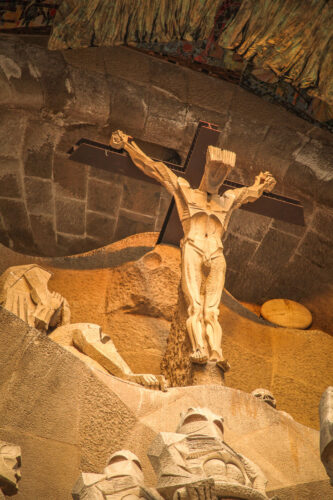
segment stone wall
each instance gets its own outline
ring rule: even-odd
[[[318,449],[319,432],[294,421],[289,417],[244,392],[221,386],[199,386],[172,389],[165,393],[145,389],[90,368],[66,350],[0,307],[0,363],[1,369],[0,392],[0,438],[22,447],[22,479],[15,500],[70,500],[72,488],[80,471],[101,473],[110,454],[121,449],[129,449],[139,457],[148,486],[156,483],[156,478],[146,454],[149,446],[159,432],[174,432],[179,422],[179,415],[190,407],[207,407],[224,418],[225,440],[227,444],[256,463],[263,471],[269,481],[267,490],[294,489],[299,485],[313,494],[306,496],[285,496],[281,498],[331,500],[328,478],[320,460]],[[313,489],[310,485],[321,482],[323,487]]]
[[[222,130],[220,145],[236,151],[238,167],[232,178],[248,184],[260,170],[270,170],[278,179],[277,192],[299,198],[305,206],[306,228],[299,227],[240,211],[234,215],[225,244],[228,267],[227,288],[241,300],[257,301],[278,296],[300,299],[311,307],[317,317],[327,314],[327,300],[333,300],[332,273],[333,207],[332,138],[330,134],[255,96],[230,83],[144,55],[128,48],[97,48],[52,52],[37,44],[28,45],[16,37],[2,36],[0,43],[0,242],[18,251],[38,255],[64,255],[90,250],[133,233],[159,229],[170,199],[161,188],[118,176],[72,162],[67,157],[67,151],[81,137],[107,142],[113,129],[122,128],[144,143],[147,153],[153,152],[153,145],[158,144],[165,148],[159,151],[174,151],[185,158],[199,119],[215,122]],[[329,317],[323,327],[329,329]]]

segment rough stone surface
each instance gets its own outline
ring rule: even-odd
[[[58,198],[56,201],[56,220],[57,228],[58,232],[68,233],[74,235],[83,235],[85,230],[85,207],[83,202],[65,198]]]
[[[160,374],[160,364],[166,348],[167,339],[176,304],[180,274],[180,252],[175,248],[164,245],[159,246],[152,252],[148,253],[156,239],[156,234],[136,235],[98,251],[74,257],[32,260],[53,273],[49,286],[67,299],[71,308],[72,322],[89,322],[101,325],[104,332],[112,338],[119,352],[135,372]],[[279,403],[279,409],[288,412],[295,420],[318,429],[318,405],[322,393],[333,376],[331,359],[332,355],[332,340],[330,334],[317,330],[304,331],[272,327],[263,323],[254,315],[234,301],[228,302],[228,295],[224,295],[220,310],[220,320],[223,331],[223,351],[231,366],[231,370],[225,374],[225,385],[251,393],[256,387],[264,387],[272,391]],[[31,259],[8,251],[7,257],[4,253],[0,265],[5,269],[11,264],[31,263]]]
[[[125,47],[97,48],[51,53],[37,43],[31,44],[17,37],[2,36],[0,40],[1,67],[0,104],[1,193],[2,221],[0,241],[18,251],[38,255],[63,255],[82,252],[112,241],[100,237],[102,229],[91,232],[91,222],[86,211],[99,212],[104,223],[107,217],[115,218],[115,230],[109,232],[113,241],[138,231],[159,230],[168,204],[161,194],[159,198],[153,185],[140,186],[140,196],[133,197],[131,187],[127,198],[124,178],[90,167],[87,178],[87,168],[65,159],[67,151],[82,137],[107,143],[113,129],[122,128],[143,142],[142,147],[150,155],[153,146],[159,145],[159,157],[185,159],[199,118],[218,124],[222,131],[219,145],[237,152],[237,167],[232,180],[248,184],[261,169],[271,171],[278,179],[277,191],[299,199],[305,206],[306,228],[268,220],[260,216],[240,211],[230,223],[230,262],[227,277],[229,289],[241,300],[259,302],[287,294],[289,299],[303,301],[322,322],[326,292],[331,298],[331,257],[332,233],[327,228],[333,216],[332,177],[333,150],[331,134],[228,82],[156,59]],[[31,213],[25,196],[25,177],[47,179],[52,183],[52,192],[59,201],[57,210],[51,209],[49,202],[40,200]],[[64,198],[83,201],[78,225],[69,223],[67,211],[58,209]],[[236,265],[239,252],[248,259],[245,281],[243,270]],[[326,308],[325,329],[332,329],[331,307]],[[96,179],[108,184],[101,196]],[[112,204],[113,194],[122,191],[124,195]],[[10,197],[23,203],[11,204],[6,201]],[[11,218],[18,219],[16,231]],[[255,243],[258,248],[250,258]],[[8,167],[1,173],[5,160]],[[268,259],[267,252],[274,252]],[[311,214],[306,208],[311,205]]]
[[[146,455],[148,447],[159,432],[175,432],[180,414],[192,407],[208,407],[215,413],[224,417],[225,439],[231,447],[249,458],[259,466],[268,479],[268,491],[278,490],[325,481],[325,473],[318,455],[318,432],[294,421],[248,394],[227,387],[205,386],[172,389],[165,393],[147,390],[131,383],[125,382],[88,367],[66,350],[4,310],[0,310],[1,346],[1,367],[0,438],[21,446],[24,459],[18,500],[69,499],[80,469],[88,472],[101,473],[111,452],[121,449],[129,449],[138,456],[142,464],[146,485],[153,485],[156,480]],[[323,498],[314,493],[312,500],[319,500]]]

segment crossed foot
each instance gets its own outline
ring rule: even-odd
[[[222,353],[220,354],[216,351],[212,351],[210,357],[208,357],[208,351],[204,348],[197,348],[190,356],[191,362],[202,365],[207,363],[209,358],[210,361],[216,362],[216,364],[224,373],[230,369],[230,365],[227,360],[223,358]]]

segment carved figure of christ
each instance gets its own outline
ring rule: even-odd
[[[205,365],[208,360],[213,361],[224,371],[229,370],[229,365],[222,353],[222,330],[218,319],[220,302],[225,280],[226,265],[223,253],[222,238],[227,228],[232,212],[243,204],[255,201],[266,191],[270,191],[274,188],[276,181],[269,172],[261,173],[256,177],[253,186],[225,191],[221,197],[218,193],[219,189],[228,173],[235,165],[236,157],[235,153],[211,146],[207,150],[204,174],[198,189],[193,189],[187,181],[170,170],[164,163],[152,160],[127,135],[120,131],[112,133],[110,144],[113,148],[126,150],[135,165],[147,175],[161,183],[174,198],[184,234],[181,244],[182,259],[181,270],[181,285],[188,305],[186,325],[192,348],[191,362]]]

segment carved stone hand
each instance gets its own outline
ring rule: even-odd
[[[159,390],[159,389],[165,392],[167,389],[167,383],[165,379],[162,375],[142,374],[129,374],[126,378],[130,381],[140,384],[150,389],[154,389]]]
[[[276,184],[276,180],[275,179],[270,172],[266,171],[267,172],[260,172],[260,174],[259,175],[255,177],[255,181],[254,184],[257,185],[263,185],[265,191],[271,192],[274,188]]]
[[[125,144],[127,143],[130,137],[119,130],[113,132],[110,141],[110,146],[116,149],[123,149]]]

